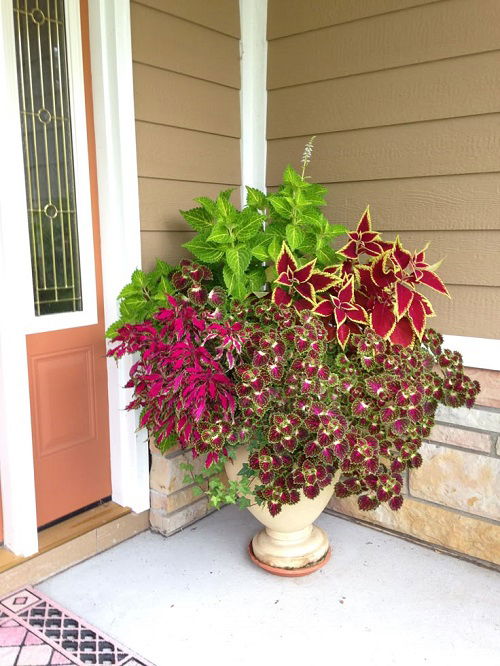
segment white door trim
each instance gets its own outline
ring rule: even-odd
[[[118,318],[117,296],[122,287],[129,281],[132,271],[141,265],[141,249],[132,64],[130,6],[129,0],[89,0],[90,39],[99,195],[99,203],[105,322],[106,328]],[[124,411],[131,398],[131,391],[122,388],[127,381],[131,360],[122,359],[118,367],[112,359],[108,364],[108,387],[112,485],[113,500],[138,512],[149,509],[149,474],[147,436],[144,430],[137,433],[137,413]]]
[[[24,169],[19,109],[15,44],[12,3],[8,0],[0,0],[0,89],[3,93],[0,108],[0,143],[3,155],[9,157],[0,161],[0,289],[3,314],[0,318],[0,470],[2,494],[4,544],[16,554],[27,556],[37,551],[38,547],[28,371],[25,336],[33,305],[33,297]]]

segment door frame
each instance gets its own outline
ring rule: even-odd
[[[11,0],[0,0],[0,41],[4,46],[0,56],[0,88],[8,92],[0,109],[0,141],[10,159],[0,163],[0,290],[3,308],[0,317],[0,473],[2,491],[4,544],[17,555],[28,556],[38,552],[38,544],[26,335],[33,332],[31,261],[27,224],[11,224],[11,220],[27,220],[24,167],[18,104],[16,62]],[[130,6],[128,0],[89,0],[90,45],[92,66],[94,118],[95,125],[105,320],[106,328],[117,318],[117,294],[134,269],[140,266],[140,232],[131,47]],[[121,363],[119,368],[111,360],[108,364],[108,382],[112,497],[115,502],[138,512],[149,509],[149,478],[146,433],[137,431],[137,415],[123,409],[130,398],[129,391],[122,388],[127,380],[130,364]],[[80,0],[65,0],[68,29],[68,50],[72,50],[71,79],[83,95],[82,55],[75,46],[80,42]],[[80,122],[74,127],[77,133],[86,139],[86,126]],[[20,275],[19,265],[26,266],[25,275]]]

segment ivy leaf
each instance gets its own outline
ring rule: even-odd
[[[269,195],[268,200],[275,212],[281,217],[288,219],[291,217],[291,207],[284,197],[278,194]]]
[[[190,251],[197,258],[207,263],[213,263],[218,261],[223,257],[224,253],[223,249],[208,241],[208,233],[203,234],[199,234],[191,240],[181,246]]]
[[[236,226],[235,231],[238,241],[247,241],[253,238],[262,228],[262,224],[265,217],[257,212],[247,208],[242,211],[236,218]]]
[[[230,242],[230,236],[229,231],[226,225],[222,222],[217,222],[214,226],[212,231],[207,239],[208,242],[212,242],[220,244],[226,244]]]
[[[290,166],[292,165],[287,165],[284,171],[283,176],[283,182],[291,185],[297,187],[302,187],[307,184],[303,180],[301,176]]]
[[[248,275],[248,284],[251,291],[261,291],[266,281],[265,271],[266,270],[262,267],[251,271]]]
[[[251,251],[245,246],[241,245],[236,247],[226,249],[226,258],[228,266],[236,276],[242,276],[251,261]]]
[[[185,211],[180,210],[179,212],[190,225],[194,229],[199,232],[203,232],[207,230],[211,227],[212,223],[212,219],[211,217],[204,208],[200,207]]]
[[[198,496],[203,495],[205,491],[201,488],[199,486],[195,486],[192,488],[192,492],[193,496]]]
[[[223,271],[223,275],[224,281],[229,293],[234,297],[240,300],[244,300],[248,294],[248,290],[245,284],[242,276],[236,276],[233,272],[228,266],[224,266]]]
[[[238,505],[240,509],[244,509],[249,507],[250,505],[251,507],[251,502],[249,498],[245,497],[240,497],[238,500]]]
[[[267,200],[265,194],[258,189],[246,186],[247,194],[247,206],[254,208],[260,209],[264,209],[267,205]]]
[[[286,238],[290,249],[294,250],[300,247],[305,240],[306,236],[305,232],[298,226],[293,224],[289,224],[286,228]]]

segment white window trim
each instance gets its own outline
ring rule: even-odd
[[[495,339],[449,335],[444,335],[444,347],[461,353],[463,357],[464,365],[468,367],[500,371],[500,340]]]
[[[82,298],[82,310],[80,311],[38,316],[33,311],[28,324],[28,333],[38,333],[98,324],[97,309],[92,215],[90,187],[85,96],[79,0],[65,0],[65,18],[68,74],[72,136],[73,163],[75,182],[76,208],[77,212]]]

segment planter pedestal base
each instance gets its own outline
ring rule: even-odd
[[[315,525],[309,525],[303,529],[292,532],[284,532],[266,528],[258,532],[253,539],[249,547],[249,551],[252,561],[259,566],[272,573],[283,576],[303,576],[312,573],[327,563],[331,555],[328,538],[325,531]]]

